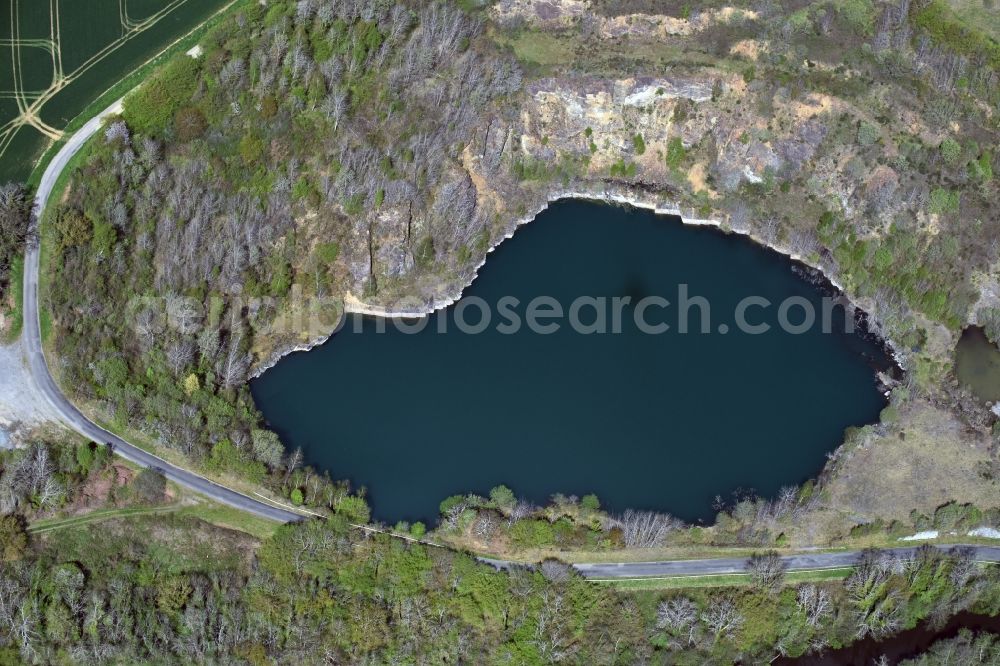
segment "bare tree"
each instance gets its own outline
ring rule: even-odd
[[[180,340],[169,345],[166,352],[167,362],[168,366],[175,376],[179,376],[184,369],[194,360],[194,346],[189,340]]]
[[[475,536],[486,539],[491,539],[495,534],[501,523],[501,518],[494,510],[479,510],[472,526],[472,531]]]
[[[13,259],[33,237],[32,213],[33,203],[25,188],[21,185],[16,183],[8,183],[0,186],[0,288],[6,279],[10,263]]]
[[[536,509],[531,503],[523,500],[518,500],[509,511],[507,514],[508,527],[511,527],[521,520],[531,515]]]
[[[824,618],[831,614],[832,606],[829,592],[813,584],[808,584],[798,588],[796,602],[798,607],[806,616],[807,623],[813,627],[817,627]]]
[[[556,559],[548,558],[541,563],[540,568],[542,575],[549,581],[553,583],[558,583],[565,582],[571,579],[574,572],[571,566]]]
[[[775,551],[770,551],[765,553],[754,553],[747,562],[746,567],[753,585],[759,589],[774,593],[779,590],[783,581],[787,565]]]
[[[608,518],[606,527],[610,529],[617,528],[621,530],[624,543],[627,547],[650,548],[662,545],[668,534],[683,527],[683,522],[676,518],[667,514],[648,511],[638,511],[630,509],[619,515]]]
[[[716,638],[723,637],[732,637],[742,626],[745,620],[732,600],[728,598],[724,599],[714,599],[710,601],[706,609],[701,615],[701,619]]]
[[[674,597],[674,598],[661,602],[657,610],[657,626],[681,638],[689,645],[695,642],[697,630],[698,610],[697,605],[687,597]]]
[[[303,464],[303,453],[300,447],[296,447],[288,456],[285,465],[286,466],[285,481],[286,482],[294,470],[298,469]]]
[[[225,356],[220,359],[220,365],[219,369],[222,385],[227,388],[233,388],[242,384],[245,379],[250,366],[251,360],[250,354],[242,351],[243,335],[242,330],[237,329],[230,337]]]
[[[893,574],[905,570],[907,564],[887,553],[870,550],[864,552],[855,569],[845,582],[848,598],[855,607],[857,615],[857,637],[862,638],[869,636],[880,638],[894,633],[900,626],[900,592],[886,584]]]

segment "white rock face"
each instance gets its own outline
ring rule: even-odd
[[[927,531],[922,531],[909,536],[900,538],[901,541],[913,541],[934,539],[939,536],[939,532],[936,530],[931,530]]]
[[[1000,539],[1000,529],[989,527],[979,527],[968,532],[968,536],[973,536],[992,539]]]

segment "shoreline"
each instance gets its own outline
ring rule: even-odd
[[[489,247],[482,260],[471,269],[469,276],[456,295],[431,300],[425,305],[411,309],[394,310],[364,302],[348,292],[343,296],[344,309],[340,318],[331,331],[311,340],[274,353],[250,372],[248,382],[260,377],[287,356],[299,352],[306,352],[324,344],[338,331],[347,315],[357,315],[386,318],[422,319],[456,304],[478,277],[490,256],[500,245],[514,236],[518,229],[534,220],[552,204],[562,200],[580,200],[619,205],[651,211],[656,215],[677,218],[685,225],[715,228],[728,234],[743,236],[761,247],[784,256],[813,272],[862,314],[864,335],[874,336],[895,368],[905,374],[905,365],[896,343],[879,332],[872,330],[871,323],[878,324],[877,318],[858,301],[848,295],[843,286],[826,272],[823,267],[811,263],[804,257],[774,243],[769,243],[749,230],[744,232],[725,228],[723,221],[709,218],[685,217],[681,208],[673,204],[664,205],[650,197],[644,198],[633,189],[625,188],[619,190],[590,191],[564,190],[547,195],[543,204],[535,212],[514,220],[510,228]]]

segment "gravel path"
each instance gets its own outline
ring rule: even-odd
[[[61,423],[51,405],[38,388],[28,368],[20,338],[17,342],[9,345],[0,345],[0,447],[10,446],[13,442],[14,437],[19,431],[50,423]]]

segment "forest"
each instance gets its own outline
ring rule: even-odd
[[[939,626],[960,610],[988,615],[1000,613],[1000,570],[974,562],[967,550],[940,551],[927,546],[907,558],[871,550],[844,580],[793,581],[773,552],[761,551],[750,558],[749,577],[741,586],[638,590],[587,581],[566,564],[549,558],[536,566],[499,571],[458,550],[419,544],[353,527],[341,516],[270,528],[270,535],[258,537],[213,525],[170,508],[172,490],[153,472],[134,473],[116,462],[104,446],[38,442],[27,449],[0,454],[0,496],[5,514],[0,525],[0,659],[5,663],[53,664],[156,663],[481,663],[516,664],[753,663],[847,645],[866,636],[878,639],[917,625]],[[98,523],[44,519],[58,510],[77,509],[100,494],[104,502],[123,507],[164,507],[157,514],[107,517]],[[932,651],[955,654],[971,650],[969,635]],[[988,635],[975,645],[994,645]]]
[[[287,498],[296,487],[308,504],[334,506],[345,492],[291,478],[302,459],[263,427],[245,384],[254,366],[270,349],[293,342],[302,333],[286,321],[300,296],[317,303],[341,294],[349,272],[359,272],[366,292],[391,291],[407,280],[433,280],[490,235],[488,215],[476,203],[475,188],[456,164],[483,118],[502,113],[522,81],[518,66],[482,40],[482,22],[446,5],[405,6],[389,4],[303,2],[248,3],[204,39],[202,56],[175,58],[126,101],[124,114],[97,139],[75,177],[88,185],[76,188],[45,224],[54,273],[45,299],[53,314],[53,337],[61,381],[83,403],[96,404],[116,428],[144,432],[218,474],[229,474],[278,487]],[[383,236],[403,230],[398,245],[384,248]],[[386,223],[386,210],[406,215]]]

